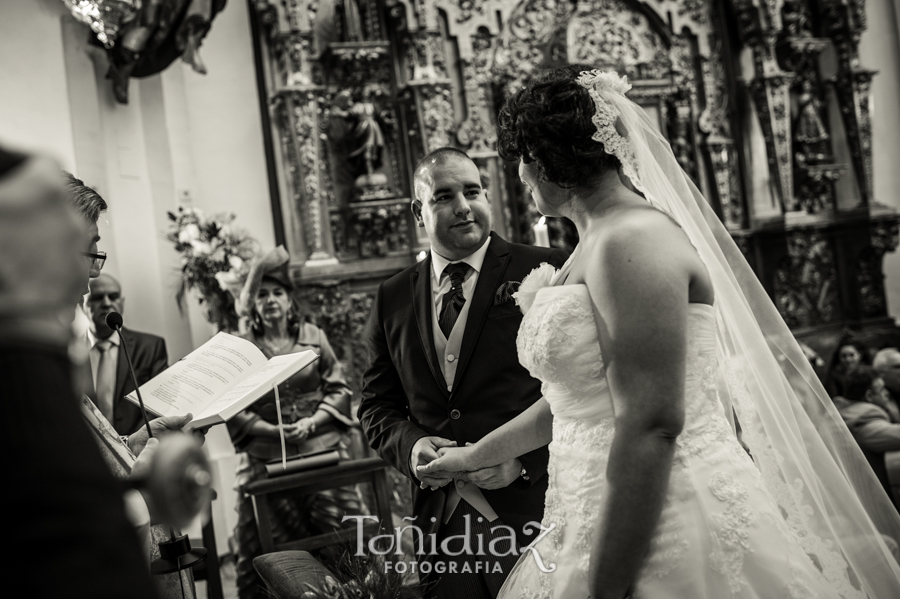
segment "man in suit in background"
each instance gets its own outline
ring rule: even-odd
[[[139,407],[123,397],[135,389],[125,356],[120,354],[119,345],[123,340],[133,363],[138,384],[142,385],[160,373],[168,367],[167,353],[164,339],[158,336],[122,328],[121,337],[105,324],[107,315],[112,312],[123,313],[125,299],[118,281],[109,275],[103,273],[89,282],[90,292],[84,307],[91,321],[88,337],[91,346],[90,359],[94,388],[91,398],[103,414],[120,435],[127,435],[136,431],[144,422]]]
[[[518,546],[529,543],[531,536],[522,531],[526,523],[541,520],[547,483],[546,470],[549,455],[545,447],[495,467],[449,479],[417,475],[415,468],[436,458],[438,448],[476,441],[522,412],[540,398],[540,385],[518,362],[515,343],[522,314],[510,295],[520,281],[543,261],[561,266],[566,256],[563,251],[509,243],[491,231],[491,206],[477,167],[465,153],[453,148],[441,148],[424,157],[415,169],[413,211],[418,225],[425,228],[432,246],[428,257],[384,282],[378,291],[367,331],[367,362],[359,417],[370,445],[384,458],[413,481],[413,524],[426,534],[437,533],[437,540],[468,533],[473,552],[478,552],[476,535],[482,535],[485,552],[503,523],[515,530]],[[495,597],[517,557],[498,558],[488,555],[415,555],[417,561],[443,562],[448,573],[424,577],[437,584],[425,596],[480,598]],[[422,548],[414,538],[414,550],[430,552],[430,542]],[[449,574],[451,561],[459,571],[470,573]]]

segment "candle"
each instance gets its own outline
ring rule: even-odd
[[[533,226],[534,236],[535,240],[533,245],[544,247],[550,247],[548,226],[546,224],[546,219],[543,215],[538,223]]]

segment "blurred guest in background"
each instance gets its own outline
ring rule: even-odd
[[[844,395],[833,398],[835,404],[848,427],[865,455],[877,477],[896,506],[899,500],[891,492],[889,475],[885,463],[885,452],[900,450],[900,412],[885,386],[885,382],[874,368],[866,365],[858,365],[845,376],[843,385]]]
[[[6,580],[17,580],[28,597],[101,599],[154,597],[146,562],[122,500],[122,487],[111,475],[81,414],[73,382],[69,348],[73,340],[71,324],[75,308],[84,292],[87,270],[85,252],[96,252],[93,237],[87,241],[88,224],[74,212],[64,193],[64,180],[58,166],[48,160],[0,151],[0,311],[0,378],[3,382],[3,416],[0,420],[0,453],[4,458],[5,491],[0,505],[7,516],[4,531],[11,550],[0,569]]]
[[[885,382],[885,385],[894,400],[900,399],[900,350],[892,347],[881,349],[876,355],[873,360],[873,366]]]
[[[305,320],[297,302],[290,296],[293,289],[287,268],[289,256],[282,246],[267,255],[251,271],[241,297],[254,300],[250,308],[251,328],[247,336],[268,358],[312,349],[321,357],[313,365],[300,371],[278,388],[288,457],[334,448],[339,450],[343,458],[349,458],[347,431],[353,423],[350,413],[351,392],[338,361],[323,331]],[[272,516],[272,535],[276,544],[333,531],[342,527],[341,520],[345,514],[358,514],[361,510],[360,496],[354,486],[320,491],[309,495],[268,499]],[[242,452],[237,474],[238,486],[266,477],[266,461],[281,458],[282,452],[274,392],[271,392],[227,423],[237,452]],[[251,497],[241,496],[238,510],[239,514],[234,536],[238,545],[236,566],[238,592],[242,599],[267,596],[251,562],[261,551]]]
[[[831,397],[844,395],[843,381],[847,374],[859,364],[871,364],[868,347],[851,334],[846,334],[838,341],[837,348],[833,355],[827,372],[824,386]]]
[[[93,376],[94,392],[91,398],[120,435],[125,435],[135,432],[144,422],[139,407],[123,397],[135,389],[125,357],[119,355],[119,344],[124,341],[133,365],[138,384],[142,385],[166,369],[168,364],[165,340],[161,337],[123,327],[117,335],[106,323],[106,316],[113,311],[124,315],[124,298],[119,282],[110,275],[102,273],[89,283],[90,292],[85,303],[85,309],[91,321],[88,336],[90,347],[90,363]]]

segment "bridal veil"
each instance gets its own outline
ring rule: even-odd
[[[677,162],[671,148],[641,107],[624,96],[631,86],[614,72],[583,71],[577,82],[590,93],[595,105],[595,140],[603,143],[606,151],[620,159],[624,173],[652,204],[668,214],[683,228],[708,269],[714,285],[719,367],[719,394],[726,416],[737,415],[744,440],[768,490],[804,549],[829,582],[844,597],[891,599],[900,598],[900,568],[896,555],[900,532],[900,518],[793,336],[726,228]]]

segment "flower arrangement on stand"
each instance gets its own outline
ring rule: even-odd
[[[234,298],[238,297],[242,285],[258,252],[258,243],[244,231],[233,226],[235,215],[230,213],[207,217],[200,209],[180,207],[177,212],[167,212],[170,222],[166,231],[166,238],[174,243],[176,251],[180,254],[182,263],[180,282],[176,295],[179,308],[183,309],[186,295],[193,290],[197,292],[208,321],[217,327],[219,331],[234,332],[239,331],[239,319],[236,311]]]

